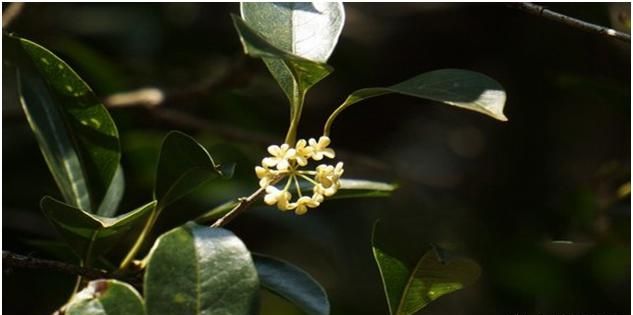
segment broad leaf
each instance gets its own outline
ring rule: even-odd
[[[109,279],[111,280],[97,280],[89,282],[86,288],[75,294],[68,305],[65,314],[70,315],[145,315],[145,309],[142,298],[138,292],[130,285],[124,282]]]
[[[125,236],[134,237],[141,233],[142,228],[154,210],[156,205],[155,201],[149,203],[132,211],[114,218],[103,217],[92,214],[47,196],[42,199],[41,207],[45,215],[78,256],[88,265],[97,257],[103,255]]]
[[[163,141],[160,153],[156,174],[156,178],[154,194],[155,198],[158,202],[158,207],[162,209],[186,195],[209,180],[223,175],[219,167],[215,163],[205,148],[194,139],[186,134],[176,131],[172,131],[167,135]]]
[[[326,63],[333,51],[343,28],[345,16],[342,2],[267,3],[263,2],[241,2],[241,15],[248,25],[260,35],[266,42],[291,56],[295,56],[322,64]],[[304,95],[310,87],[328,75],[330,71],[307,77],[301,72],[314,72],[319,73],[318,69],[293,65],[284,54],[277,54],[271,58],[264,58],[265,63],[293,105],[291,113],[295,111],[300,104],[296,104],[298,96]],[[249,42],[251,38],[238,28],[243,42]]]
[[[399,256],[389,248],[379,241],[380,237],[375,226],[372,242],[374,256],[380,272],[391,315],[409,315],[415,313],[439,297],[451,293],[471,284],[479,277],[480,269],[477,263],[467,258],[449,258],[439,257],[436,251],[430,250],[423,255],[415,264],[411,265],[406,259]]]
[[[3,35],[7,55],[17,70],[20,100],[29,123],[35,135],[48,166],[66,202],[77,208],[96,213],[105,197],[117,170],[120,158],[120,149],[117,129],[108,112],[85,82],[63,61],[42,46],[25,39]],[[103,206],[103,213],[111,212],[111,206]]]
[[[502,121],[508,121],[503,112],[506,99],[506,94],[502,87],[499,83],[487,76],[476,72],[456,69],[442,69],[421,74],[413,78],[389,87],[367,88],[355,91],[331,114],[326,123],[324,133],[328,135],[334,120],[342,111],[353,104],[369,98],[392,93],[396,93],[411,96],[432,100],[482,113]]]
[[[267,256],[259,254],[253,254],[255,264],[261,284],[265,288],[293,303],[304,311],[307,315],[327,315],[330,311],[330,307],[327,295],[325,291],[309,274],[297,267],[287,262]]]
[[[190,223],[167,232],[159,237],[150,252],[144,282],[144,289],[148,315],[169,315],[178,314],[199,315],[230,314],[235,315],[248,314],[252,311],[259,287],[257,273],[250,254],[241,240],[227,230],[207,227]]]
[[[331,67],[324,63],[308,59],[293,54],[277,47],[268,42],[264,37],[251,27],[239,17],[232,15],[234,25],[237,30],[244,49],[245,53],[253,57],[264,58],[265,62],[287,96],[291,104],[291,113],[296,111],[300,105],[298,102],[303,100],[297,98],[302,98],[308,89],[331,73],[333,71]]]

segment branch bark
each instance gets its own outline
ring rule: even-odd
[[[596,33],[605,36],[615,38],[622,41],[630,43],[631,39],[630,35],[613,29],[601,26],[587,22],[552,11],[542,6],[531,3],[513,3],[511,6],[528,13],[539,16],[586,31]]]
[[[109,273],[104,270],[92,268],[88,268],[57,261],[26,256],[17,254],[3,250],[2,255],[3,268],[10,267],[17,268],[41,270],[50,270],[83,277],[90,280],[105,278],[109,277]]]

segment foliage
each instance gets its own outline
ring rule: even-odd
[[[118,280],[79,281],[84,285],[62,309],[69,314],[143,314],[146,307],[148,314],[251,314],[257,310],[260,286],[295,304],[307,314],[321,315],[330,314],[330,305],[325,291],[315,278],[291,263],[272,257],[251,253],[243,242],[231,232],[220,227],[254,203],[266,192],[265,203],[275,204],[290,187],[291,179],[281,192],[274,186],[288,168],[293,172],[306,164],[301,158],[321,159],[321,154],[335,154],[328,146],[330,130],[336,117],[349,106],[375,96],[394,93],[426,99],[482,113],[500,120],[507,120],[503,113],[506,96],[500,84],[485,75],[466,70],[446,69],[427,72],[392,86],[361,89],[352,93],[329,117],[320,140],[298,140],[297,134],[306,95],[313,86],[332,73],[333,69],[327,62],[337,43],[343,27],[345,15],[342,3],[241,3],[241,18],[233,14],[232,18],[246,55],[262,59],[288,99],[290,107],[290,121],[283,145],[269,147],[273,164],[264,162],[261,169],[273,175],[259,176],[261,188],[248,197],[235,198],[197,218],[196,222],[174,227],[157,238],[147,256],[140,257],[142,247],[152,243],[150,235],[162,213],[180,211],[180,202],[208,183],[231,178],[232,169],[216,163],[207,149],[191,137],[175,130],[165,136],[157,160],[153,200],[132,211],[117,209],[125,190],[118,131],[107,110],[84,81],[61,59],[40,45],[14,35],[4,35],[5,55],[16,70],[20,100],[63,201],[47,196],[40,202],[43,213],[80,259],[83,267],[91,267],[114,247],[127,253],[121,261],[109,261],[109,272],[118,279],[144,272],[143,297],[133,287]],[[471,259],[440,260],[433,251],[425,253],[412,268],[374,242],[374,252],[392,314],[412,314],[441,296],[462,288],[475,281],[479,274],[479,266]],[[314,171],[292,173],[300,201],[309,202],[301,193],[300,175],[315,184],[312,208],[320,205],[324,197],[353,198],[390,195],[396,185],[361,179],[339,178],[343,172],[341,163],[335,167],[319,165]],[[330,193],[317,194],[317,185],[330,189]],[[297,214],[305,213],[307,208],[295,205]],[[200,224],[218,219],[211,228]]]

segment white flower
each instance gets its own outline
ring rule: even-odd
[[[281,147],[276,145],[272,145],[268,147],[268,152],[273,156],[267,157],[262,160],[262,165],[266,167],[275,167],[279,170],[286,170],[290,167],[289,159],[293,159],[296,154],[296,149],[290,148],[288,144],[282,144]]]
[[[321,136],[317,142],[314,138],[309,139],[309,143],[313,150],[312,158],[317,161],[321,160],[324,156],[332,159],[335,157],[335,153],[333,149],[327,148],[331,142],[328,136]]]
[[[264,202],[269,205],[275,205],[281,210],[287,210],[291,209],[289,201],[292,197],[291,193],[286,190],[280,190],[275,187],[271,185],[266,187],[266,194],[264,198]]]
[[[319,184],[314,185],[314,193],[320,194],[324,196],[329,197],[333,195],[337,192],[340,187],[340,178],[343,173],[343,163],[339,162],[336,166],[322,164],[316,167],[315,181]]]
[[[300,215],[302,215],[306,213],[308,208],[315,208],[319,206],[320,202],[318,196],[315,200],[314,195],[311,199],[311,197],[303,196],[298,199],[296,203],[292,203],[290,206],[295,209],[295,214]]]

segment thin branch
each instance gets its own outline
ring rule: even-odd
[[[523,11],[568,25],[586,31],[600,34],[604,36],[613,37],[619,40],[630,43],[631,40],[630,35],[613,29],[593,24],[555,12],[545,8],[545,7],[529,3],[515,3],[511,5]]]
[[[24,3],[20,2],[16,2],[12,3],[3,11],[2,16],[2,25],[3,29],[10,25],[19,15],[21,13],[24,6]]]
[[[87,268],[58,261],[36,258],[17,254],[2,250],[2,256],[3,268],[8,267],[30,269],[50,270],[83,277],[89,279],[100,279],[109,277],[109,273],[101,269]]]
[[[249,196],[244,198],[239,199],[239,203],[235,207],[222,217],[215,221],[210,227],[222,227],[228,223],[244,211],[255,201],[265,193],[265,189],[266,188],[262,187]]]

